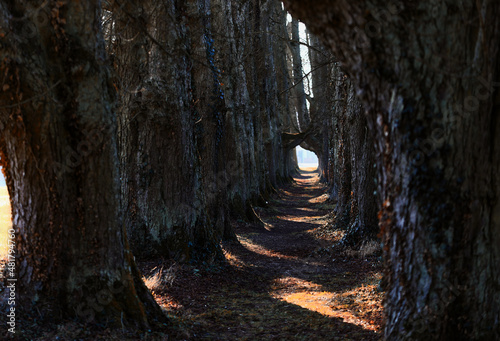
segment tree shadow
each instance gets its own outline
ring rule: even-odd
[[[323,194],[326,189],[319,185],[314,186],[300,181],[283,187],[267,209],[258,210],[268,229],[237,222],[236,231],[240,242],[226,242],[223,246],[228,264],[221,268],[199,268],[185,267],[180,271],[171,287],[159,292],[160,296],[175,303],[178,308],[172,311],[185,322],[185,331],[191,339],[224,340],[250,339],[255,340],[289,340],[304,339],[327,340],[378,340],[382,335],[374,331],[375,327],[349,305],[339,309],[337,297],[343,297],[344,293],[354,292],[368,282],[379,269],[375,269],[365,261],[358,259],[345,262],[341,259],[334,261],[309,257],[312,251],[322,244],[310,231],[318,227],[312,218],[325,216],[329,211],[309,201]],[[303,172],[301,179],[311,179],[316,172]],[[315,299],[328,300],[316,304]]]
[[[280,293],[279,279],[286,277],[295,278],[320,285],[322,291],[343,292],[360,285],[364,278],[358,276],[347,279],[341,275],[348,269],[341,267],[334,269],[323,266],[312,266],[295,259],[270,257],[253,252],[243,245],[233,242],[225,246],[232,264],[219,271],[184,269],[170,288],[163,293],[167,295],[182,307],[176,314],[185,321],[186,315],[190,321],[185,325],[192,339],[221,340],[238,340],[242,339],[259,340],[300,340],[304,339],[325,340],[380,340],[381,334],[338,317],[325,315],[293,303],[287,302]],[[338,276],[342,280],[333,280],[328,278]]]

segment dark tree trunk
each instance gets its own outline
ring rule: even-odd
[[[491,340],[500,338],[500,267],[500,177],[500,142],[499,97],[494,81],[499,79],[498,62],[500,3],[493,1],[428,2],[388,4],[382,1],[322,0],[307,1],[287,0],[291,12],[309,25],[311,31],[321,36],[339,58],[352,77],[368,112],[368,122],[376,138],[378,187],[383,203],[380,220],[385,247],[387,291],[385,336],[390,340]]]
[[[295,168],[286,166],[285,159],[289,158],[288,165],[292,164],[289,153],[284,152],[281,143],[281,127],[288,118],[290,105],[288,96],[281,98],[279,91],[284,91],[288,86],[287,65],[285,55],[280,53],[284,50],[284,41],[277,38],[281,31],[285,28],[275,23],[280,20],[284,22],[284,13],[277,2],[261,3],[257,1],[249,1],[235,2],[223,0],[212,1],[212,13],[214,26],[220,29],[213,33],[215,48],[215,61],[222,71],[219,78],[224,94],[225,114],[225,136],[228,180],[227,192],[231,210],[236,217],[259,221],[251,207],[258,203],[263,203],[263,198],[282,181],[287,178],[290,170]],[[210,79],[214,78],[210,72]]]
[[[100,10],[95,1],[55,2],[32,1],[28,4],[2,1],[0,5],[1,77],[2,91],[0,95],[0,152],[11,200],[16,247],[15,269],[7,274],[7,279],[16,278],[17,308],[51,305],[53,317],[71,316],[83,320],[111,321],[118,325],[121,319],[143,326],[148,324],[148,312],[153,318],[163,315],[142,282],[128,247],[119,200],[119,176],[114,109],[114,90],[110,80],[100,23]]]
[[[351,213],[351,207],[354,201],[352,182],[352,166],[351,141],[352,137],[349,130],[350,122],[350,116],[358,114],[350,112],[353,108],[352,98],[349,98],[349,83],[338,66],[332,70],[332,77],[335,85],[334,96],[334,113],[333,111],[334,130],[332,138],[332,144],[334,153],[333,157],[335,161],[334,175],[333,180],[334,184],[333,187],[336,191],[335,196],[337,203],[335,209],[335,213],[336,219],[335,223],[337,228],[347,228],[350,224],[353,217]]]
[[[212,24],[218,25],[212,15],[212,0],[191,0],[187,3],[189,7],[191,46],[194,55],[192,72],[193,86],[193,100],[196,117],[195,129],[198,139],[198,154],[201,161],[206,208],[215,233],[218,239],[235,239],[235,234],[229,222],[229,211],[227,187],[229,182],[226,160],[226,148],[227,140],[225,94],[222,81],[222,73],[216,58],[219,48],[212,32]],[[225,22],[220,24],[217,28],[221,29],[229,23]]]
[[[274,39],[276,46],[275,50],[276,68],[276,74],[278,81],[278,96],[280,116],[280,121],[279,126],[282,132],[289,133],[299,133],[299,126],[295,112],[295,106],[292,102],[293,96],[290,90],[293,84],[291,72],[291,64],[288,59],[289,53],[289,42],[287,26],[287,11],[281,7],[280,3],[276,2],[275,12],[273,20],[275,22]],[[285,178],[297,175],[298,167],[297,155],[294,148],[287,149],[282,139],[281,144],[283,151],[283,155],[285,159],[282,165],[282,171]]]
[[[375,160],[375,152],[372,134],[368,130],[367,121],[362,108],[361,104],[355,95],[353,84],[349,82],[347,98],[348,108],[346,114],[347,118],[346,129],[349,136],[348,141],[350,143],[348,156],[350,164],[351,175],[350,176],[351,183],[350,220],[347,232],[342,241],[349,245],[358,245],[364,241],[377,238],[378,230],[378,225],[377,214],[378,210],[376,192],[376,174],[374,166]]]
[[[193,95],[192,70],[201,66],[192,64],[190,38],[185,21],[188,14],[186,5],[173,1],[153,1],[115,1],[114,15],[116,22],[115,62],[121,81],[121,104],[119,114],[120,155],[122,163],[122,204],[126,214],[126,222],[135,255],[144,256],[162,255],[181,261],[206,261],[218,256],[218,239],[207,213],[207,199],[202,187],[202,170],[198,156],[195,132],[196,122],[200,120],[193,105]],[[204,37],[200,31],[197,38]],[[202,18],[193,19],[197,22]]]
[[[336,227],[346,229],[346,234],[341,242],[349,246],[360,245],[363,241],[376,238],[378,230],[377,213],[378,209],[377,204],[374,162],[374,145],[372,135],[368,130],[367,121],[360,102],[357,98],[352,83],[339,66],[335,65],[332,69],[331,77],[334,90],[330,96],[333,100],[333,116],[330,121],[333,128],[329,136],[332,146],[330,158],[335,161],[332,170],[332,175],[330,179],[332,183],[332,193],[337,201],[336,210]]]
[[[212,4],[213,22],[219,29],[214,36],[216,60],[223,71],[220,77],[224,94],[225,116],[225,154],[227,159],[224,165],[227,176],[227,185],[225,189],[231,214],[235,218],[252,218],[249,214],[251,210],[252,196],[259,192],[258,181],[259,172],[257,166],[254,123],[255,107],[252,103],[248,87],[250,81],[248,73],[253,69],[246,67],[251,60],[247,53],[251,48],[245,37],[251,30],[251,22],[248,18],[250,7],[249,0],[235,3],[227,0],[213,0]]]

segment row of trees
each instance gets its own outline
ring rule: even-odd
[[[292,116],[293,108],[286,95],[289,84],[286,57],[286,13],[276,1],[263,4],[251,1],[236,4],[230,1],[214,1],[162,2],[153,0],[148,2],[116,1],[108,8],[107,41],[117,74],[120,103],[118,110],[119,151],[122,179],[122,193],[125,222],[136,254],[169,256],[179,260],[203,260],[219,256],[218,246],[221,238],[231,238],[233,234],[229,221],[230,215],[256,220],[252,207],[289,176],[294,167],[291,148],[283,149],[281,133]]]
[[[0,151],[12,202],[17,256],[14,272],[25,304],[50,305],[56,310],[88,319],[98,317],[120,319],[143,325],[163,315],[140,279],[127,239],[129,233],[136,254],[169,256],[179,260],[203,261],[220,257],[219,240],[234,236],[229,223],[231,214],[248,219],[256,219],[252,208],[295,171],[292,148],[299,144],[318,153],[323,179],[329,182],[338,200],[336,220],[354,232],[347,239],[375,233],[375,197],[380,204],[379,218],[386,262],[386,338],[395,340],[442,339],[499,339],[500,293],[500,200],[500,127],[497,85],[500,5],[493,1],[429,1],[416,4],[350,0],[286,1],[289,11],[308,24],[309,30],[322,39],[336,59],[312,36],[299,43],[298,21],[288,22],[280,2],[256,0],[234,2],[227,0],[153,1],[63,1],[0,1],[0,75],[2,82],[0,96]],[[312,93],[302,84],[303,67],[298,46],[308,44],[312,70]]]
[[[299,144],[318,153],[322,176],[350,198],[341,208],[345,211],[365,197],[357,192],[370,175],[335,175],[366,166],[372,159],[353,159],[370,152],[359,104],[355,99],[352,86],[317,38],[309,34],[306,42],[300,38],[298,21],[287,22],[287,13],[278,1],[239,1],[219,0],[155,1],[116,0],[71,2],[52,1],[0,2],[1,81],[0,106],[0,156],[10,194],[16,238],[16,263],[9,275],[17,280],[19,307],[50,306],[58,316],[73,315],[86,320],[98,319],[121,320],[144,326],[164,316],[143,283],[132,254],[143,257],[164,256],[180,261],[209,262],[221,257],[220,240],[234,238],[230,218],[241,218],[259,222],[252,206],[265,203],[267,196],[295,173],[297,165],[293,148]],[[309,46],[312,90],[306,91],[300,45]],[[365,223],[353,212],[351,221]],[[364,138],[362,146],[357,144],[357,135]],[[357,122],[347,129],[347,121]]]

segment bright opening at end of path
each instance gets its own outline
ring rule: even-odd
[[[318,165],[318,159],[315,153],[314,153],[303,148],[299,146],[296,147],[296,152],[299,168],[303,170],[307,168],[312,168],[317,169]]]

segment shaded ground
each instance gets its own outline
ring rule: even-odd
[[[223,248],[227,260],[226,264],[201,266],[179,265],[162,259],[139,263],[148,285],[159,303],[170,317],[171,323],[160,328],[140,334],[98,326],[85,326],[75,323],[54,326],[38,324],[36,317],[27,316],[19,322],[18,339],[29,340],[379,340],[382,323],[381,294],[376,289],[381,276],[381,265],[372,251],[361,252],[328,248],[342,237],[342,231],[331,231],[326,228],[331,219],[332,205],[326,202],[325,188],[318,182],[317,173],[305,172],[292,183],[271,199],[267,208],[255,208],[266,227],[247,224],[241,221],[234,222],[239,242],[224,243]]]
[[[305,172],[294,183],[283,189],[271,201],[266,209],[255,209],[265,223],[265,229],[237,221],[236,228],[239,243],[228,243],[222,246],[230,266],[200,269],[175,266],[163,269],[162,276],[173,282],[169,288],[159,286],[155,292],[156,298],[177,320],[177,339],[222,340],[379,340],[382,321],[381,295],[376,289],[381,276],[381,269],[376,257],[347,257],[345,253],[314,257],[317,250],[330,245],[341,237],[341,233],[327,232],[322,229],[328,222],[332,208],[326,201],[325,188],[318,183],[317,173]]]

